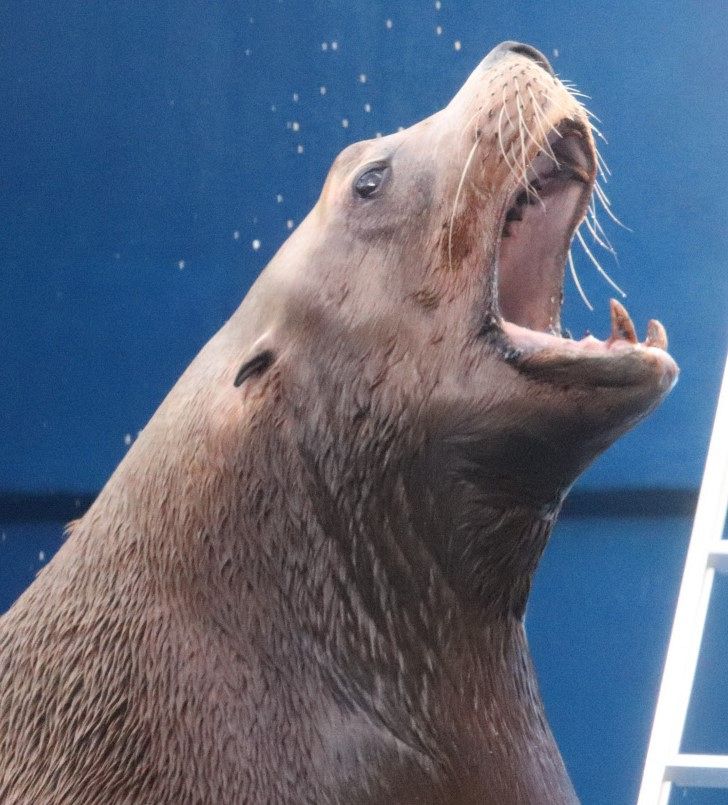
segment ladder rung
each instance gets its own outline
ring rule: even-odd
[[[678,754],[667,766],[665,772],[665,779],[676,785],[686,787],[719,788],[728,788],[728,755],[684,754]]]
[[[710,550],[708,562],[710,566],[720,573],[728,573],[728,540],[722,540]]]

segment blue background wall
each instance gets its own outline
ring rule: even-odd
[[[683,377],[660,411],[601,458],[580,482],[579,489],[695,489],[699,483],[726,343],[728,224],[726,132],[728,117],[728,26],[723,2],[459,2],[444,0],[369,2],[274,0],[205,3],[189,0],[98,3],[30,0],[0,8],[0,216],[4,227],[0,245],[0,445],[0,492],[85,494],[98,490],[189,360],[235,308],[253,279],[315,200],[331,159],[347,143],[410,124],[444,105],[487,51],[504,38],[524,40],[542,49],[559,73],[585,90],[610,142],[603,150],[614,174],[606,191],[631,232],[608,226],[620,263],[602,261],[628,293],[627,305],[641,333],[652,315],[665,322]],[[538,577],[527,621],[549,712],[572,775],[585,803],[624,803],[634,800],[690,522],[687,518],[616,519],[567,517],[558,531]],[[27,523],[29,513],[6,507],[0,523],[0,609],[7,607],[61,542],[61,522]],[[567,280],[566,324],[576,333],[607,334],[609,289],[576,249],[579,274],[597,310],[589,314]],[[709,636],[701,696],[727,659],[718,639],[726,621],[717,614]],[[704,744],[727,732],[725,713],[713,733],[701,733],[700,706],[716,715],[713,699],[695,703],[686,740]],[[726,802],[726,795],[688,795],[688,802]],[[664,493],[665,510],[675,512],[674,493]]]

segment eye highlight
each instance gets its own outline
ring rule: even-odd
[[[379,166],[367,170],[358,177],[354,185],[355,192],[362,198],[371,198],[379,194],[390,169],[386,166]]]

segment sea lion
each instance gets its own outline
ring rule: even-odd
[[[587,211],[598,167],[587,112],[534,48],[508,41],[489,53],[446,108],[405,131],[345,148],[333,164],[317,204],[268,265],[239,308],[187,369],[59,552],[0,623],[0,800],[4,803],[571,803],[576,797],[545,718],[524,634],[523,617],[531,579],[563,499],[574,479],[598,454],[657,405],[678,376],[661,325],[652,321],[642,345],[624,308],[612,303],[612,335],[605,341],[562,337],[560,317],[564,268],[573,233]]]

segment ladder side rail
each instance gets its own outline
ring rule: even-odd
[[[715,571],[709,561],[711,549],[722,538],[728,503],[728,360],[727,356],[716,412],[715,419],[686,559],[672,630],[668,647],[638,801],[638,805],[667,805],[672,784],[666,778],[666,771],[671,759],[678,755],[699,654]]]

